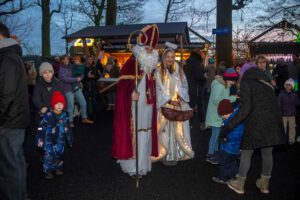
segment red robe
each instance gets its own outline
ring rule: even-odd
[[[135,79],[121,79],[117,85],[117,89],[115,107],[114,116],[113,135],[112,156],[117,159],[129,159],[134,158],[134,152],[133,148],[132,137],[134,133],[132,133],[133,129],[131,122],[132,117],[131,104],[132,102],[131,95],[135,87]],[[156,82],[152,73],[152,79],[147,79],[147,92],[149,88],[152,95],[151,97],[153,105],[152,124],[152,156],[158,157],[158,149],[157,126],[157,120],[156,97]],[[121,73],[121,77],[125,75],[135,75],[135,57],[131,56],[127,61],[122,68]],[[139,70],[139,75],[142,75],[142,71]],[[146,91],[139,91],[142,92],[146,92]]]

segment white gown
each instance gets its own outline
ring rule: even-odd
[[[138,135],[139,133],[138,140],[138,147],[139,169],[139,175],[146,175],[151,169],[151,162],[152,144],[151,135],[152,129],[151,131],[152,125],[152,116],[153,106],[148,104],[147,105],[146,90],[146,74],[144,74],[138,86],[138,91],[140,94],[138,104]],[[123,172],[127,173],[131,176],[136,174],[136,159],[129,159],[127,160],[119,160],[117,161],[120,165]],[[135,101],[132,101],[132,116],[133,118],[132,127],[135,128]],[[135,130],[132,131],[135,133]],[[135,141],[135,138],[132,139]]]
[[[159,156],[151,160],[155,161],[177,161],[190,159],[194,157],[194,153],[192,149],[190,134],[189,120],[182,122],[176,122],[167,120],[162,114],[160,110],[161,106],[174,107],[166,103],[170,100],[174,100],[177,98],[177,94],[181,99],[181,110],[191,110],[188,104],[189,100],[188,91],[188,86],[187,81],[185,75],[183,75],[183,81],[181,81],[179,70],[179,66],[176,62],[176,70],[172,75],[167,69],[164,81],[163,83],[161,77],[162,75],[160,70],[157,71],[156,76],[157,98],[157,106],[159,110],[158,115],[158,140]]]

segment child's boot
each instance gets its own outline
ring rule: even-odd
[[[53,179],[53,175],[50,171],[50,173],[45,173],[44,178],[48,180],[49,180]]]
[[[59,170],[55,170],[56,175],[58,176],[62,176],[63,175],[63,171],[58,169]]]
[[[228,181],[227,184],[229,188],[235,191],[235,192],[239,194],[243,194],[245,193],[244,191],[244,187],[246,179],[246,177],[242,177],[238,175],[236,175],[236,178]]]
[[[256,184],[256,185],[260,190],[263,194],[268,194],[269,192],[269,183],[271,176],[264,176],[262,173],[260,179],[257,179]]]

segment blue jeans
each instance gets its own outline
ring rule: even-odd
[[[219,156],[220,162],[219,169],[219,173],[218,177],[220,180],[227,181],[233,178],[234,178],[238,171],[238,155],[230,154],[226,153],[228,152],[221,151]]]
[[[83,119],[87,118],[87,106],[86,101],[81,89],[76,90],[78,91],[72,92],[73,91],[69,92],[66,93],[67,105],[67,110],[69,114],[69,119],[71,123],[73,122],[74,104],[74,95],[80,107],[80,112],[82,120]]]
[[[209,143],[208,154],[213,154],[218,151],[218,147],[219,145],[218,140],[220,132],[220,127],[211,127],[212,134],[211,135]]]
[[[26,179],[26,164],[23,152],[23,145],[25,134],[25,129],[16,129],[0,127],[0,199],[11,200],[23,200],[27,198]]]

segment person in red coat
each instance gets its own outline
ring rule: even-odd
[[[139,175],[146,175],[151,169],[151,156],[158,156],[157,137],[156,89],[156,83],[154,75],[159,59],[158,53],[155,49],[158,42],[159,36],[157,25],[154,24],[145,26],[142,30],[147,36],[141,34],[138,38],[139,42],[145,44],[144,46],[139,45],[133,46],[133,54],[122,67],[121,72],[120,80],[117,87],[114,118],[112,155],[120,165],[123,171],[131,176],[136,174],[136,161],[135,159],[136,151],[138,151],[138,157]],[[135,106],[136,102],[138,109],[138,149],[135,148]],[[135,66],[137,61],[138,67],[138,81],[137,90],[135,90]]]

